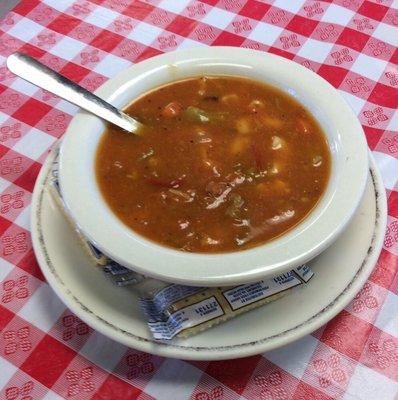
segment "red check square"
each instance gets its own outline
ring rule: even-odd
[[[15,314],[11,311],[1,305],[0,306],[0,332],[4,332],[4,330],[8,324],[13,318]]]
[[[314,31],[318,24],[318,22],[298,15],[295,15],[290,21],[286,27],[286,29],[304,36],[311,36],[312,32]]]
[[[76,64],[72,62],[68,62],[60,71],[60,73],[69,79],[70,79],[76,82],[79,82],[86,76],[90,73],[90,70],[86,68]]]
[[[0,235],[1,235],[12,225],[12,221],[11,221],[0,216]]]
[[[339,67],[330,66],[325,64],[318,69],[317,73],[320,75],[336,88],[338,88],[341,84],[343,80],[346,76],[348,72],[347,70]]]
[[[64,371],[76,355],[76,352],[72,350],[57,340],[46,334],[43,339],[38,344],[27,359],[23,363],[20,368],[25,372],[44,385],[51,388],[53,385]]]
[[[361,52],[365,45],[369,39],[369,37],[367,34],[359,32],[350,28],[345,28],[341,33],[336,42],[336,43],[353,49],[359,52]]]
[[[13,117],[22,121],[31,126],[35,126],[52,108],[52,107],[44,103],[33,98],[28,99],[20,108],[13,113]]]
[[[381,83],[377,83],[370,95],[368,99],[370,102],[394,109],[398,108],[397,107],[398,101],[398,93],[397,89],[383,84]]]
[[[295,55],[289,52],[276,47],[270,47],[268,51],[273,54],[275,54],[288,59],[292,60],[295,56]]]
[[[37,262],[37,260],[33,251],[33,249],[30,249],[24,257],[18,262],[17,266],[21,269],[33,276],[42,281],[46,281]]]
[[[37,6],[40,4],[40,0],[29,0],[31,1],[26,1],[20,2],[14,7],[12,11],[21,15],[26,15],[30,12]]]
[[[106,52],[112,52],[112,51],[118,44],[122,42],[124,38],[120,35],[109,31],[107,30],[101,30],[99,34],[89,43],[92,46],[102,50]]]
[[[390,194],[389,198],[388,196],[388,204],[389,214],[394,217],[398,219],[398,193],[397,191],[393,191]]]
[[[60,14],[57,18],[52,21],[47,27],[47,28],[55,31],[62,34],[66,35],[77,26],[81,23],[81,20],[70,15],[64,14]]]
[[[389,289],[393,283],[396,275],[396,258],[397,256],[384,249],[383,249],[380,256],[375,268],[370,276],[370,280],[387,289]],[[398,198],[397,192],[393,192],[396,194],[393,196]]]
[[[101,400],[108,399],[117,400],[134,399],[138,398],[142,391],[131,384],[124,381],[113,375],[109,375],[92,398],[92,400]]]
[[[35,58],[39,58],[43,56],[43,55],[47,53],[42,49],[34,45],[27,43],[25,43],[19,50],[20,52],[25,53]]]
[[[372,330],[372,324],[368,323],[344,310],[342,312],[327,324],[325,329],[322,334],[320,341],[341,353],[355,360],[359,360],[365,344]]]
[[[360,7],[357,12],[370,18],[381,21],[384,17],[388,10],[388,7],[385,6],[381,4],[377,4],[373,2],[369,1],[365,0],[367,1],[363,1]]]
[[[142,61],[149,58],[159,55],[163,53],[162,51],[152,47],[147,47],[139,56],[136,60],[136,62]]]
[[[268,11],[270,9],[271,5],[262,3],[256,0],[251,2],[246,2],[239,12],[240,15],[254,19],[260,21]]]
[[[155,6],[138,1],[131,3],[130,4],[127,1],[128,7],[123,10],[123,14],[129,16],[133,18],[141,21],[145,19],[153,10]]]
[[[244,42],[245,38],[226,31],[224,31],[214,40],[213,45],[223,45],[234,46],[238,47]]]
[[[390,63],[394,64],[398,64],[398,47],[393,54],[390,59]]]
[[[367,126],[363,126],[369,148],[372,150],[374,150],[378,143],[384,131],[380,129]]]
[[[191,19],[184,16],[176,16],[173,20],[165,29],[169,31],[185,37],[189,35],[195,28],[198,22],[192,19]]]
[[[253,372],[261,359],[261,356],[252,356],[254,357],[241,358],[238,363],[233,363],[228,360],[222,361],[216,361],[210,362],[205,371],[209,375],[221,382],[239,394],[242,394]]]
[[[309,384],[303,381],[300,381],[293,395],[292,400],[310,400],[308,399],[315,400],[334,400],[334,398],[322,392],[316,388]]]
[[[29,192],[33,192],[34,184],[35,186],[36,179],[40,171],[42,165],[38,162],[34,162],[29,168],[14,181],[15,184],[21,187]]]

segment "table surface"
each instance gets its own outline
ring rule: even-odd
[[[332,1],[278,0],[274,1],[216,0],[197,1],[183,0],[144,1],[112,0],[73,1],[69,0],[24,0],[0,22],[0,335],[0,399],[12,400],[72,398],[77,399],[191,399],[202,400],[241,399],[398,399],[398,115],[395,111],[398,104],[398,0],[340,0]],[[387,192],[389,211],[387,231],[381,256],[368,282],[350,305],[329,323],[314,333],[287,347],[265,354],[239,360],[210,362],[191,362],[162,358],[139,352],[114,342],[95,332],[66,309],[46,283],[35,260],[30,239],[29,216],[31,196],[36,177],[49,150],[62,134],[76,111],[75,107],[13,76],[5,66],[5,57],[18,50],[28,53],[91,90],[130,65],[152,56],[179,48],[208,45],[232,45],[268,51],[293,60],[318,73],[338,89],[361,121],[370,147],[381,170]]]

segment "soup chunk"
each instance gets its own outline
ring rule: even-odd
[[[124,224],[141,235],[160,244],[181,250],[193,252],[219,252],[236,251],[260,245],[283,234],[295,226],[309,214],[321,197],[328,183],[331,161],[327,141],[318,124],[305,108],[289,95],[273,87],[244,78],[223,76],[204,76],[175,82],[149,92],[132,103],[126,111],[149,127],[141,137],[126,133],[114,126],[108,128],[100,142],[95,166],[98,184],[108,205]]]

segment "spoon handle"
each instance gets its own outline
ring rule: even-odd
[[[11,55],[7,58],[7,66],[10,71],[27,81],[60,97],[103,119],[108,121],[131,133],[137,133],[142,124],[102,99],[70,80],[54,71],[30,56],[18,52]]]

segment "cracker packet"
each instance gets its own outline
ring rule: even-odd
[[[129,286],[138,293],[140,306],[146,318],[148,327],[155,340],[170,340],[176,337],[186,337],[203,331],[253,309],[279,299],[295,288],[307,284],[314,274],[307,265],[303,265],[290,271],[271,278],[248,284],[225,287],[195,287],[165,282],[141,275],[111,260],[86,239],[69,215],[63,201],[58,181],[58,154],[56,154],[52,167],[51,176],[47,187],[52,197],[74,229],[80,242],[93,264],[101,268],[107,277],[118,287]]]
[[[140,294],[140,304],[147,318],[148,326],[155,339],[169,340],[176,336],[181,337],[186,337],[208,329],[248,311],[276,300],[282,297],[295,287],[304,285],[314,276],[312,271],[308,266],[304,265],[290,271],[279,275],[273,278],[242,285],[227,287],[195,287],[163,282],[153,279],[146,279],[136,287]]]

